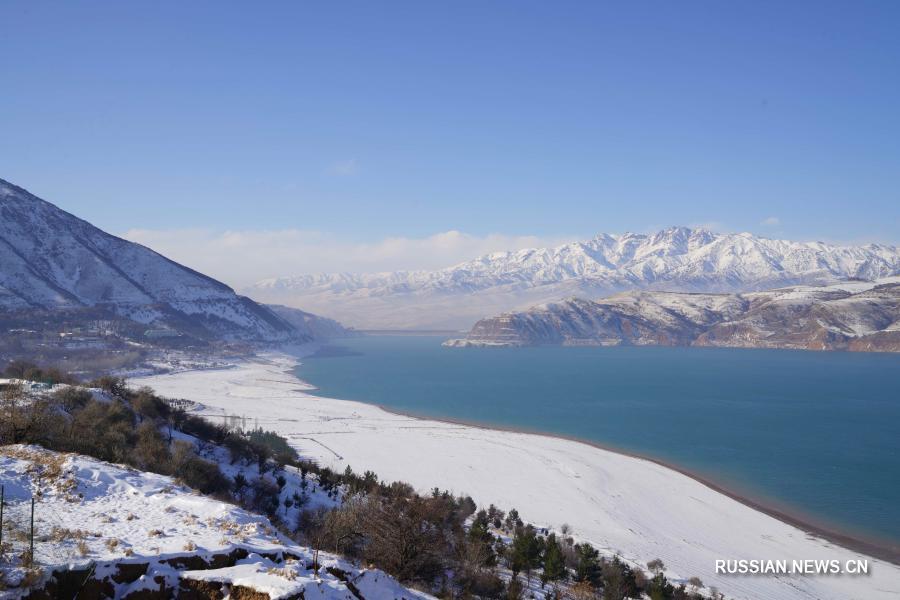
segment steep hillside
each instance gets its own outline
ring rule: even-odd
[[[591,240],[554,247],[495,253],[439,271],[395,272],[363,275],[342,273],[280,278],[262,281],[245,291],[256,299],[307,308],[361,328],[443,328],[468,327],[480,317],[574,296],[598,298],[622,291],[640,289],[692,292],[743,292],[787,285],[832,282],[850,277],[872,279],[900,273],[900,251],[897,247],[872,244],[861,246],[838,246],[817,242],[800,242],[766,239],[747,234],[719,234],[700,229],[674,227],[651,234],[599,235]]]
[[[113,236],[10,183],[0,179],[0,312],[7,313],[69,311],[75,320],[80,310],[88,309],[93,320],[105,312],[153,327],[166,327],[200,337],[273,341],[306,338],[270,310],[236,293],[224,284],[172,261],[143,246]]]
[[[327,339],[349,337],[357,335],[354,331],[346,328],[335,320],[323,317],[298,309],[280,305],[267,305],[267,308],[292,326],[299,332],[315,339]]]
[[[0,447],[0,470],[6,494],[5,529],[16,535],[10,547],[18,552],[27,547],[30,500],[35,497],[36,540],[32,566],[23,563],[17,552],[0,562],[0,596],[7,598],[35,597],[40,598],[86,597],[119,598],[223,598],[319,598],[325,600],[421,600],[431,596],[407,589],[378,569],[358,567],[331,554],[320,553],[291,541],[266,517],[192,491],[169,477],[127,468],[80,455],[59,453],[32,446],[13,445]]]
[[[574,299],[534,307],[526,311],[510,313],[478,321],[466,338],[445,342],[449,346],[602,345],[679,345],[873,351],[900,351],[900,276],[869,282],[854,281],[824,286],[802,286],[742,294],[702,294],[659,292],[631,292],[596,301]]]

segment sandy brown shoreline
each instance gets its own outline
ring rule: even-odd
[[[338,400],[347,400],[375,406],[388,413],[424,421],[431,421],[482,429],[554,438],[587,445],[602,450],[653,463],[686,476],[711,489],[757,511],[797,528],[809,534],[854,551],[900,566],[900,546],[881,540],[873,540],[847,534],[827,526],[814,523],[812,519],[798,515],[785,509],[774,506],[772,502],[767,502],[733,490],[704,476],[663,460],[593,441],[571,436],[518,427],[488,424],[448,417],[438,417],[393,409],[384,405],[363,400],[342,398]],[[287,372],[309,387],[300,391],[317,395],[318,388],[297,376],[293,370]]]

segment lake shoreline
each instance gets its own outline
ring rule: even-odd
[[[298,364],[306,361],[313,347],[265,353],[230,370],[189,372],[141,378],[134,383],[145,383],[167,396],[192,398],[199,402],[198,413],[214,419],[237,413],[255,417],[260,426],[279,432],[307,457],[333,469],[372,469],[387,481],[406,481],[422,491],[437,486],[474,497],[478,503],[517,508],[529,521],[543,527],[558,528],[564,522],[573,526],[577,539],[591,542],[607,556],[619,555],[628,562],[642,567],[650,559],[660,557],[670,566],[670,577],[677,581],[695,575],[738,599],[774,600],[818,598],[836,600],[853,597],[887,598],[900,582],[900,570],[893,559],[851,537],[826,539],[811,527],[801,527],[785,515],[760,510],[750,499],[727,493],[716,484],[658,461],[589,442],[550,434],[401,413],[369,402],[319,396],[297,372]],[[712,568],[715,558],[868,559],[873,572],[867,577],[740,578],[716,575]]]
[[[813,516],[787,501],[781,500],[741,487],[740,478],[731,483],[658,456],[624,448],[613,443],[587,438],[580,436],[518,425],[508,425],[494,421],[439,415],[392,407],[378,401],[368,399],[364,396],[341,396],[331,392],[327,395],[306,379],[303,370],[308,359],[319,356],[319,351],[302,354],[290,374],[310,387],[306,391],[323,398],[337,398],[375,406],[386,412],[423,421],[433,421],[482,429],[549,437],[583,444],[602,450],[650,462],[687,476],[709,488],[749,507],[820,538],[839,545],[900,566],[900,543],[890,538],[880,537],[876,533],[854,530],[853,526],[839,521],[829,521],[827,517]]]
[[[664,460],[578,437],[524,428],[483,423],[448,417],[437,417],[399,410],[380,404],[353,399],[347,401],[364,403],[378,408],[388,413],[421,421],[432,421],[492,431],[498,431],[552,438],[583,444],[601,450],[644,461],[650,462],[690,478],[699,483],[752,509],[772,517],[784,523],[798,528],[809,534],[854,551],[900,566],[900,547],[892,547],[887,541],[871,540],[838,531],[823,525],[814,524],[811,519],[795,515],[782,508],[778,508],[763,500],[752,498],[745,493],[740,493],[695,472]],[[317,388],[305,380],[300,379],[311,388],[301,391],[315,395]]]

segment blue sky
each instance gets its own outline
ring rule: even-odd
[[[674,224],[710,224],[718,229],[800,239],[900,243],[900,2],[879,2],[383,2],[282,3],[176,2],[48,2],[7,0],[0,5],[0,175],[112,232],[124,233],[169,252],[174,231],[193,231],[198,239],[224,233],[305,232],[336,250],[395,239],[429,240],[441,232],[458,231],[480,249],[493,233],[497,245],[586,237],[598,232],[645,231]],[[314,268],[300,261],[293,272]]]

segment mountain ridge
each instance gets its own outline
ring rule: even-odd
[[[365,274],[343,273],[304,275],[263,280],[243,290],[247,295],[269,302],[291,305],[302,303],[306,308],[363,328],[468,327],[483,316],[574,296],[596,298],[631,289],[665,289],[673,291],[732,292],[768,289],[785,285],[828,283],[848,278],[874,279],[900,273],[900,250],[895,246],[880,244],[844,246],[815,242],[798,242],[758,237],[748,233],[715,233],[705,229],[673,227],[650,234],[600,234],[588,240],[551,247],[492,253],[437,271],[402,271]]]
[[[0,179],[0,311],[6,314],[50,313],[89,314],[93,320],[100,313],[107,313],[150,327],[163,327],[201,337],[271,342],[308,340],[313,337],[247,297],[238,295],[229,286],[195,270],[180,264],[144,246],[119,238],[7,181]]]
[[[900,276],[872,281],[852,281],[823,286],[800,286],[740,294],[719,294],[637,291],[623,293],[595,301],[577,298],[535,306],[526,311],[506,313],[478,321],[464,338],[444,342],[449,347],[485,347],[550,345],[579,346],[655,345],[672,346],[706,346],[900,352]]]

